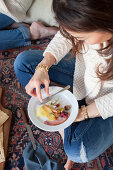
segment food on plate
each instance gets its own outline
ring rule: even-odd
[[[42,116],[40,117],[47,117],[49,121],[50,119],[51,121],[56,119],[54,113],[53,115],[52,108],[48,105],[44,105],[38,108],[36,116],[38,117]]]
[[[71,107],[70,105],[65,105],[63,108],[61,104],[58,100],[53,100],[55,101],[51,101],[45,104],[40,107],[39,106],[36,112],[36,117],[38,118],[42,117],[43,118],[47,118],[46,121],[44,121],[45,124],[52,125],[57,125],[62,123],[67,120],[70,115],[70,111]]]

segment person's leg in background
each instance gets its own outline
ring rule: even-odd
[[[16,59],[14,65],[15,72],[17,77],[21,84],[25,87],[28,83],[29,81],[32,77],[35,71],[36,66],[40,63],[43,58],[43,51],[38,50],[35,50],[31,51],[25,51],[19,54]],[[73,79],[75,64],[75,58],[69,60],[65,60],[65,58],[61,60],[57,65],[53,65],[49,70],[49,72],[50,80],[60,84],[63,85],[71,85],[72,88],[73,86]],[[68,54],[66,57],[69,56]]]
[[[22,25],[18,28],[17,29],[15,28],[16,29],[11,28],[10,30],[11,25],[14,25],[15,23],[15,21],[9,17],[1,13],[0,14],[0,50],[4,50],[6,49],[13,48],[21,46],[29,45],[31,44],[30,37],[30,33],[28,29],[28,28],[23,25]]]
[[[8,26],[12,25],[15,21],[9,17],[1,13],[0,14],[0,30],[1,30],[8,27]]]
[[[3,50],[17,47],[30,45],[32,40],[34,40],[47,37],[51,35],[55,35],[58,30],[58,28],[54,27],[46,27],[40,23],[38,22],[33,22],[31,25],[23,23],[15,23],[15,21],[9,17],[1,13],[0,14],[0,50]]]

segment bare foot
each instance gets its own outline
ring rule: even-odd
[[[48,37],[49,36],[55,35],[57,33],[58,29],[57,27],[47,27],[38,22],[33,22],[30,27],[31,39],[34,40]]]
[[[66,164],[64,166],[65,169],[68,170],[69,170],[73,167],[74,163],[75,162],[71,161],[68,157]]]

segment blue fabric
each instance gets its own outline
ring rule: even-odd
[[[65,170],[65,169],[62,164],[55,162],[57,161],[51,160],[49,159],[46,153],[42,147],[38,142],[37,140],[36,142],[37,148],[35,152],[33,149],[33,147],[31,141],[24,150],[23,155],[25,164],[26,170]]]
[[[40,63],[43,58],[43,51],[37,50],[34,50],[30,51],[25,51],[19,54],[16,59],[14,65],[15,72],[18,79],[21,83],[25,87],[33,75],[35,71],[36,66]],[[75,58],[69,60],[65,60],[68,56],[69,58],[69,53],[67,56],[60,61],[57,65],[53,65],[49,70],[49,72],[50,80],[51,80],[58,83],[65,85],[71,85],[72,88],[73,86],[73,79],[75,64]]]
[[[28,28],[24,26],[23,25],[16,29],[10,29],[8,30],[4,28],[6,28],[10,25],[14,23],[15,21],[9,17],[1,13],[0,14],[0,50],[3,50],[17,47],[30,45],[31,43],[30,36],[30,32]]]
[[[88,162],[93,160],[100,155],[113,144],[113,117],[103,120],[100,116],[99,118],[89,119],[81,122],[75,123],[68,127],[64,130],[64,149],[69,158],[73,161],[77,163],[83,163]]]
[[[7,27],[8,26],[14,23],[15,21],[6,15],[5,15],[1,13],[0,14],[0,30]]]

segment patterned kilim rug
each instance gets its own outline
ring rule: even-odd
[[[24,149],[27,145],[30,140],[28,137],[28,135],[22,119],[21,114],[18,109],[23,106],[27,109],[27,105],[30,98],[26,93],[24,89],[20,84],[16,78],[13,67],[13,64],[15,59],[18,54],[19,53],[25,50],[27,50],[40,49],[40,50],[44,49],[49,41],[49,39],[45,39],[41,41],[38,41],[30,46],[19,48],[9,50],[1,51],[0,54],[0,86],[2,86],[3,90],[3,95],[2,102],[3,106],[11,110],[13,113],[12,123],[9,142],[7,158],[5,170],[25,170],[25,167],[22,154]],[[33,131],[35,137],[42,146],[48,155],[50,159],[53,159],[64,164],[65,164],[67,158],[63,149],[63,145],[62,140],[58,132],[52,133],[44,131],[43,131],[37,128],[29,121]],[[76,170],[107,170],[111,167],[113,167],[113,146],[112,146],[100,156],[98,158],[91,162],[84,164],[74,164],[73,168],[71,169]]]

